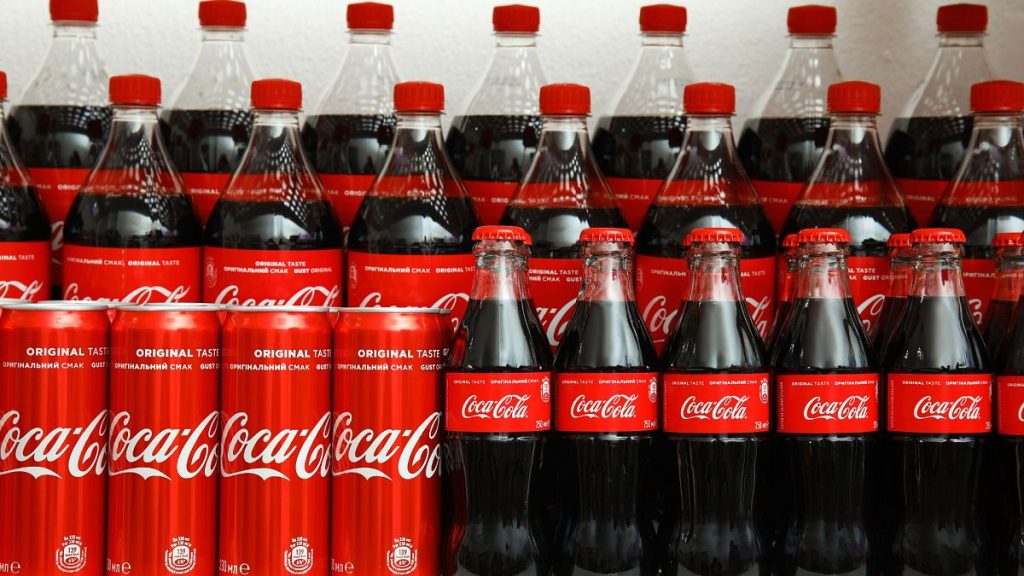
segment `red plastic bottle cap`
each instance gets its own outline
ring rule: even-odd
[[[567,83],[543,85],[540,90],[539,103],[541,115],[579,116],[587,115],[591,112],[590,89],[583,85]]]
[[[157,77],[139,74],[124,75],[112,76],[109,81],[109,94],[110,102],[115,105],[125,105],[158,106],[161,101],[161,82]]]
[[[498,33],[538,33],[540,24],[540,11],[538,7],[518,4],[493,7],[492,15],[493,30]]]
[[[0,71],[0,100],[7,100],[8,90],[7,76],[6,72]]]
[[[579,240],[581,243],[588,242],[615,242],[633,244],[634,240],[633,234],[630,230],[622,228],[610,228],[594,227],[585,229],[580,233]]]
[[[347,27],[351,29],[376,30],[392,30],[394,21],[394,8],[389,4],[370,2],[360,2],[347,5],[346,15]]]
[[[983,33],[987,30],[988,17],[987,6],[978,4],[961,3],[941,6],[938,8],[936,20],[938,32],[943,33]]]
[[[733,228],[697,228],[688,233],[684,241],[684,246],[689,246],[696,243],[704,243],[708,242],[715,243],[742,243],[744,238],[742,233],[739,229]]]
[[[1013,112],[1018,113],[1024,111],[1024,83],[1006,80],[993,80],[974,84],[971,88],[970,104],[972,111],[984,113],[989,112]]]
[[[473,241],[487,240],[510,241],[522,242],[526,245],[532,245],[531,238],[523,228],[515,226],[484,225],[476,228],[472,236]]]
[[[686,7],[667,4],[656,4],[641,7],[639,20],[641,32],[660,33],[670,33],[681,34],[686,32],[688,15]]]
[[[242,28],[246,25],[247,13],[246,3],[235,0],[205,0],[199,3],[199,19],[201,27],[215,27]]]
[[[254,109],[275,110],[282,110],[299,111],[302,106],[302,88],[301,83],[285,79],[262,79],[251,82],[251,104]]]
[[[732,115],[735,111],[735,89],[732,85],[723,83],[701,82],[687,85],[684,89],[684,111],[688,114]]]
[[[953,228],[920,228],[913,231],[910,238],[912,244],[937,243],[958,243],[962,244],[966,242],[965,234],[961,230]]]
[[[799,243],[797,234],[788,234],[784,236],[782,243],[782,248],[787,249],[791,249],[797,247]]]
[[[1022,234],[1018,233],[1000,233],[995,235],[992,242],[992,246],[995,248],[1000,248],[1019,247],[1024,246]]]
[[[439,113],[444,110],[444,86],[437,83],[417,81],[399,83],[395,85],[393,93],[394,97],[394,107],[396,112],[426,112]]]
[[[804,5],[789,8],[787,16],[787,25],[790,35],[831,35],[835,33],[837,25],[837,11],[835,7],[819,5]]]
[[[96,22],[98,19],[98,0],[50,0],[49,7],[52,21],[65,21]]]
[[[849,243],[851,239],[849,232],[841,228],[809,228],[798,231],[798,244],[821,243]]]
[[[880,87],[876,84],[860,81],[847,81],[830,85],[828,89],[828,111],[839,113],[853,113],[876,114],[880,113],[881,92]]]
[[[909,233],[897,233],[890,236],[886,243],[887,248],[893,249],[904,248],[910,248],[912,244]]]

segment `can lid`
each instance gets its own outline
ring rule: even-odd
[[[214,27],[241,28],[245,26],[247,17],[246,3],[235,0],[205,0],[199,3],[198,15],[201,27]]]
[[[282,110],[297,111],[301,109],[302,101],[302,87],[300,83],[291,80],[275,78],[263,79],[253,81],[251,85],[251,104],[253,108],[269,110]]]
[[[117,311],[144,312],[217,312],[226,309],[223,305],[208,303],[194,303],[177,302],[173,303],[126,304],[126,303],[116,304],[111,307]]]
[[[633,244],[634,240],[633,234],[630,230],[623,228],[601,227],[593,227],[584,229],[580,234],[578,242],[615,242]]]
[[[111,104],[118,105],[158,106],[161,101],[161,81],[156,77],[140,74],[128,74],[109,77],[109,95]]]
[[[98,19],[98,0],[50,0],[49,5],[50,16],[52,21],[65,21],[96,22]]]
[[[7,75],[5,71],[0,71],[0,100],[6,100],[8,95],[8,86]]]
[[[985,5],[966,3],[939,6],[936,17],[937,30],[941,33],[982,33],[986,31],[988,20],[988,11]]]
[[[911,232],[910,239],[912,244],[933,243],[965,243],[966,239],[965,235],[961,230],[953,228],[920,228]]]
[[[782,248],[789,249],[797,247],[799,243],[798,240],[798,234],[788,234],[783,237],[782,244]]]
[[[881,94],[880,87],[876,84],[860,81],[847,81],[830,85],[828,89],[827,103],[829,112],[878,114],[880,110]]]
[[[835,33],[837,25],[837,12],[836,7],[820,5],[803,5],[788,8],[787,21],[788,32],[792,35],[831,35]]]
[[[358,2],[347,5],[346,16],[347,28],[355,30],[392,30],[394,21],[394,10],[392,5],[378,2]]]
[[[698,228],[690,231],[686,236],[684,240],[684,245],[689,246],[695,243],[742,243],[744,239],[742,232],[736,228],[710,228]]]
[[[489,240],[522,242],[528,246],[532,244],[531,238],[523,228],[516,226],[484,225],[476,228],[472,236],[472,241]]]
[[[444,110],[444,88],[442,84],[422,81],[411,81],[396,84],[393,91],[395,112],[418,112],[439,113]]]
[[[849,232],[841,228],[809,228],[798,231],[798,244],[819,243],[849,243],[851,239]]]
[[[255,306],[233,305],[229,305],[220,308],[230,313],[261,313],[265,312],[290,313],[301,313],[305,314],[312,313],[321,313],[326,314],[330,308],[318,306],[288,305]]]
[[[78,301],[50,300],[38,302],[34,302],[19,300],[3,304],[3,309],[8,310],[37,311],[100,311],[107,312],[110,307],[107,303],[92,301]]]
[[[975,112],[1013,112],[1018,113],[1024,110],[1024,83],[1006,80],[991,80],[971,85],[970,102],[971,110]]]
[[[893,249],[896,248],[910,248],[912,244],[911,242],[909,233],[895,233],[890,236],[886,243],[887,248]]]
[[[541,86],[539,100],[540,111],[542,115],[581,116],[588,115],[591,110],[590,90],[587,86],[569,83],[560,83]]]
[[[642,32],[665,33],[675,33],[680,34],[685,33],[688,21],[687,9],[681,6],[666,4],[655,4],[641,7],[639,19],[640,28]]]
[[[518,4],[495,6],[492,12],[493,31],[500,33],[538,33],[540,24],[540,11],[538,7]]]
[[[1024,246],[1022,235],[1021,233],[999,233],[994,236],[991,247],[998,248],[1019,247]]]
[[[684,89],[684,111],[689,114],[730,115],[735,112],[735,87],[726,83],[700,82],[687,85]]]

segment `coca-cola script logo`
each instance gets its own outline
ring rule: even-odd
[[[678,307],[669,308],[667,298],[663,296],[658,296],[651,300],[644,309],[642,313],[642,319],[656,340],[661,336],[667,338],[674,327],[675,318],[679,311]]]
[[[747,420],[747,403],[750,396],[744,395],[726,395],[714,400],[702,401],[691,395],[680,406],[680,418],[684,420]]]
[[[769,324],[772,319],[768,317],[768,311],[773,299],[769,296],[765,296],[759,299],[749,297],[744,297],[753,322],[756,328],[761,335],[767,334]]]
[[[194,428],[153,430],[149,428],[130,429],[131,414],[124,411],[114,414],[111,420],[110,455],[110,476],[134,474],[146,479],[155,477],[170,480],[168,474],[153,466],[164,464],[173,458],[176,476],[185,480],[201,475],[209,478],[216,472],[218,463],[219,414],[215,411],[207,415]]]
[[[914,418],[921,420],[927,419],[944,420],[978,420],[981,416],[981,404],[983,400],[983,396],[962,396],[956,399],[936,401],[929,395],[920,398],[914,407]]]
[[[459,292],[454,292],[443,295],[427,308],[435,308],[453,311],[458,307],[460,303],[468,303],[470,299],[469,293]],[[371,292],[364,297],[362,301],[358,304],[358,307],[366,307],[377,308],[392,305],[383,303],[383,297],[381,292]],[[457,325],[460,319],[452,315],[452,321]]]
[[[101,475],[105,472],[107,449],[108,411],[102,410],[84,427],[58,427],[48,430],[38,427],[23,429],[19,426],[21,415],[18,410],[10,410],[0,416],[0,428],[3,432],[0,442],[0,461],[4,470],[0,471],[0,475],[19,473],[27,474],[37,479],[43,477],[63,478],[57,470],[57,464],[66,457],[68,470],[72,477],[81,478],[90,474]]]
[[[575,419],[583,418],[600,419],[631,419],[636,417],[636,402],[638,398],[638,394],[630,394],[618,393],[603,399],[588,399],[585,394],[578,395],[572,402],[570,408],[570,416]]]
[[[869,418],[870,396],[866,395],[852,395],[840,400],[825,401],[819,396],[812,397],[804,406],[803,414],[805,420],[863,420]]]
[[[440,456],[441,412],[432,412],[413,429],[372,428],[356,429],[352,428],[353,416],[352,412],[340,412],[335,419],[333,454],[334,464],[333,475],[357,474],[367,480],[374,478],[394,479],[382,469],[397,457],[397,471],[402,480],[412,480],[418,477],[433,478],[439,473]]]
[[[463,418],[473,418],[503,420],[527,419],[529,415],[529,406],[530,394],[508,394],[495,400],[479,399],[477,395],[473,394],[466,398],[461,408],[461,414]]]
[[[160,286],[143,286],[136,288],[120,299],[83,297],[79,296],[79,283],[70,283],[65,287],[64,300],[83,301],[113,301],[118,300],[124,303],[139,305],[161,303],[173,303],[185,301],[192,289],[180,285],[174,288],[168,288]]]
[[[254,475],[265,481],[271,478],[290,480],[285,465],[294,459],[294,473],[298,479],[306,480],[318,476],[327,476],[330,464],[329,444],[331,429],[331,416],[326,412],[311,428],[299,429],[284,428],[273,430],[266,428],[248,429],[249,415],[244,412],[238,412],[225,419],[223,435],[222,477],[232,477],[242,475]]]
[[[236,285],[225,286],[217,295],[213,303],[225,305],[248,306],[252,307],[261,306],[333,306],[337,304],[341,292],[338,284],[330,287],[320,286],[309,286],[301,288],[289,297],[280,299],[264,298],[239,298],[240,287]]]
[[[858,314],[866,331],[870,332],[872,328],[875,319],[879,318],[884,306],[885,294],[875,294],[862,301],[857,307]]]
[[[14,280],[0,281],[0,298],[6,299],[25,300],[32,301],[35,297],[42,289],[43,284],[38,281],[33,281],[27,284]]]
[[[556,346],[559,342],[567,327],[572,315],[576,302],[575,297],[558,308],[547,308],[538,306],[536,310],[539,320],[543,326],[547,326],[545,332],[549,342],[552,346]]]

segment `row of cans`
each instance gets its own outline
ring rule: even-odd
[[[0,312],[0,574],[54,575],[147,574],[325,574],[438,572],[439,533],[442,366],[453,336],[447,311],[424,309],[334,309],[295,307],[223,308],[198,304],[109,307],[79,302],[3,303]]]

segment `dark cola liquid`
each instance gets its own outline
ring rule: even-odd
[[[814,435],[780,434],[777,439],[774,510],[775,519],[772,570],[774,574],[878,574],[878,559],[883,552],[880,542],[880,506],[882,454],[878,434]],[[773,362],[777,374],[846,374],[877,373],[879,369],[874,353],[860,325],[852,299],[824,298],[800,298],[794,301],[790,320],[774,345]]]
[[[884,153],[886,163],[895,178],[947,180],[953,178],[960,163],[967,150],[973,123],[970,115],[961,117],[933,117],[895,118]]]
[[[448,153],[459,174],[467,180],[502,182],[520,182],[529,167],[536,152],[543,120],[538,116],[514,116],[480,115],[476,116],[460,116],[453,119],[446,143]]]
[[[896,233],[908,232],[917,226],[904,208],[890,206],[876,207],[842,207],[832,208],[794,204],[781,235],[794,234],[805,228],[823,228],[827,227],[842,228],[850,232],[851,240],[850,245],[850,256],[887,256],[886,242],[891,234]]]
[[[252,112],[245,110],[171,110],[161,120],[161,131],[172,162],[180,172],[203,173],[233,173],[241,160],[249,140],[253,118]]]
[[[50,241],[50,225],[35,188],[28,186],[8,186],[0,183],[0,242]]]
[[[547,544],[550,540],[550,526],[545,505],[540,467],[544,454],[546,434],[514,433],[481,434],[448,432],[444,445],[445,481],[444,555],[443,572],[446,576],[537,574],[547,573]],[[457,332],[448,370],[455,372],[537,372],[550,370],[552,359],[548,343],[527,300],[472,299],[469,303],[462,323]]]
[[[553,444],[551,461],[556,468],[551,476],[559,508],[552,572],[559,575],[594,574],[646,575],[655,573],[658,560],[652,496],[656,491],[653,463],[653,433],[560,433]],[[657,372],[657,356],[634,302],[584,301],[579,303],[562,340],[555,361],[555,372]]]
[[[912,434],[891,432],[888,444],[886,469],[893,489],[885,509],[888,515],[886,525],[891,531],[892,552],[885,569],[895,574],[911,572],[932,575],[989,574],[992,568],[990,543],[982,497],[992,482],[988,460],[990,447],[987,435],[947,434]],[[989,372],[988,354],[962,297],[909,297],[904,317],[887,348],[886,366],[891,373],[974,374]]]
[[[823,151],[829,128],[829,118],[818,117],[814,118],[755,118],[747,120],[740,137],[737,149],[740,159],[749,177],[755,180],[802,183],[810,176]]]
[[[604,175],[608,177],[647,179],[663,179],[667,177],[680,153],[685,129],[685,118],[681,116],[613,116],[600,119],[592,144],[596,160]]]
[[[990,493],[989,505],[991,512],[994,557],[1000,576],[1012,576],[1024,573],[1024,487],[1020,472],[1024,467],[1024,436],[1017,436],[1001,434],[995,438],[993,461],[997,480],[992,490],[985,490]],[[997,362],[999,376],[1024,376],[1024,314],[1019,313],[1023,309],[1018,302],[1018,313],[1012,317],[1006,333],[1006,339],[999,351]]]
[[[8,126],[11,139],[25,164],[31,168],[76,168],[89,169],[94,165],[109,135],[112,115],[111,109],[104,107],[20,105],[13,108],[8,119]]]
[[[940,203],[935,208],[931,225],[937,227],[957,228],[964,232],[967,240],[964,249],[964,258],[992,258],[994,253],[990,243],[997,233],[1019,233],[1024,230],[1024,206],[1004,206],[994,207],[963,205],[949,205]]]
[[[897,326],[907,301],[906,297],[901,297],[887,296],[881,313],[877,328],[872,335],[874,348],[879,355],[883,354],[889,340]]]
[[[983,339],[990,354],[994,356],[1000,348],[1013,320],[1017,302],[1002,300],[991,300],[988,307],[983,332]]]
[[[578,238],[583,229],[591,227],[610,227],[625,228],[626,224],[619,211],[612,208],[591,209],[569,208],[540,208],[509,206],[502,218],[502,224],[523,227],[532,238],[531,255],[538,258],[579,258]]]
[[[667,440],[670,469],[663,472],[664,488],[675,514],[659,527],[659,538],[666,550],[662,566],[663,575],[708,574],[752,575],[766,573],[770,539],[768,509],[762,502],[769,486],[769,448],[766,434],[720,435],[670,435]],[[687,301],[680,315],[680,323],[670,338],[663,357],[664,373],[755,373],[767,371],[765,350],[744,304],[737,301]]]
[[[237,200],[223,198],[218,201],[205,230],[205,244],[216,247],[261,250],[310,250],[332,248],[340,248],[342,244],[341,230],[326,201],[293,201],[280,202]]]
[[[314,115],[307,118],[302,131],[303,148],[316,171],[327,174],[347,174],[376,175],[382,167],[394,136],[395,118],[391,115]]]
[[[188,197],[182,194],[99,194],[79,193],[71,206],[65,223],[64,238],[66,244],[96,247],[141,248],[165,248],[201,245],[202,236],[199,222]]]
[[[348,236],[348,249],[372,253],[419,255],[440,255],[469,253],[472,249],[471,235],[477,224],[470,200],[466,197],[439,196],[425,199],[368,195],[364,199]]]
[[[772,257],[775,253],[775,233],[758,205],[716,206],[686,206],[656,204],[652,205],[636,239],[637,253],[659,257],[680,258],[684,253],[682,242],[688,233],[696,228],[719,227],[738,228],[744,235],[743,258]]]

